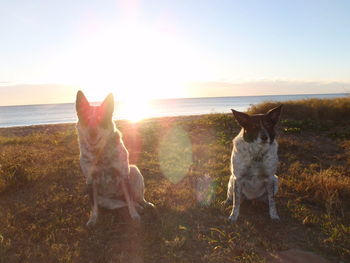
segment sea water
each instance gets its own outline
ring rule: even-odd
[[[260,96],[223,97],[195,98],[165,99],[153,100],[149,102],[149,106],[152,110],[147,118],[157,117],[174,116],[196,115],[212,113],[229,113],[231,109],[242,111],[246,110],[252,105],[267,101],[277,101],[281,102],[291,100],[297,100],[311,98],[332,98],[349,96],[349,94],[310,94],[308,95],[282,95]],[[0,106],[0,127],[23,126],[45,124],[68,123],[73,123],[77,121],[74,103],[67,103],[63,104],[52,104],[34,105],[12,106]],[[117,101],[114,115],[114,119],[128,119],[127,113],[118,112],[118,101]],[[139,110],[135,106],[135,111]]]

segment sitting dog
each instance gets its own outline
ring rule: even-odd
[[[114,107],[114,99],[112,94],[109,94],[100,106],[91,106],[82,92],[78,91],[76,98],[76,110],[78,117],[77,127],[80,150],[80,165],[83,173],[86,178],[89,193],[93,203],[92,211],[86,226],[92,226],[96,223],[98,216],[98,206],[104,207],[110,209],[114,209],[127,206],[131,217],[138,220],[140,217],[134,206],[154,206],[144,199],[144,179],[137,167],[129,164],[129,159],[128,152],[123,143],[120,132],[116,128],[112,118]]]
[[[233,203],[233,207],[229,219],[232,222],[236,222],[239,215],[240,206],[242,197],[249,199],[267,199],[269,206],[269,213],[272,220],[280,220],[276,208],[274,197],[278,190],[278,178],[275,174],[277,169],[278,161],[278,157],[277,152],[278,148],[278,144],[276,140],[275,126],[279,119],[281,111],[282,104],[264,114],[258,114],[250,116],[244,113],[232,110],[235,119],[242,128],[239,134],[233,140],[233,148],[231,158],[231,175],[229,180],[226,203]]]

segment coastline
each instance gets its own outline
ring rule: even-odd
[[[116,104],[114,119],[119,121],[138,118],[144,119],[148,119],[168,117],[189,116],[195,115],[212,114],[231,113],[230,109],[233,108],[240,111],[245,111],[254,105],[269,101],[270,102],[277,101],[284,102],[314,98],[319,99],[323,99],[344,98],[349,97],[345,92],[341,94],[322,94],[300,95],[286,95],[264,96],[220,97],[194,98],[176,99],[158,100],[140,105],[129,105],[125,108],[122,103],[121,105]],[[36,125],[75,123],[76,121],[75,103],[65,103],[63,104],[27,105],[23,106],[6,106],[0,107],[0,127],[18,127]]]
[[[75,129],[76,122],[72,123],[59,123],[41,124],[37,124],[24,126],[20,126],[0,127],[0,136],[24,136],[29,135],[33,133],[38,133],[38,132],[46,134],[63,131],[66,130],[70,130]],[[113,120],[117,127],[121,125],[123,126],[127,125],[128,126],[137,126],[152,122],[155,123],[169,123],[178,120],[185,119],[189,121],[198,119],[205,116],[219,115],[222,114],[226,115],[230,115],[229,113],[225,114],[223,113],[213,113],[209,114],[189,115],[158,117],[148,118],[134,122],[126,119],[122,120]]]

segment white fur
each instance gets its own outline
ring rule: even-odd
[[[273,219],[279,219],[275,205],[274,196],[277,192],[278,188],[278,179],[275,174],[277,169],[278,161],[278,154],[277,156],[278,145],[277,141],[262,143],[259,136],[254,142],[246,142],[243,137],[243,128],[240,133],[233,139],[233,148],[231,158],[231,175],[228,186],[227,201],[233,201],[233,207],[229,218],[232,222],[238,219],[242,193],[245,198],[250,199],[262,198],[266,193],[268,198],[269,203],[270,217]]]

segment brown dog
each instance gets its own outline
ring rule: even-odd
[[[100,106],[91,106],[82,92],[78,91],[76,99],[76,109],[78,117],[77,129],[78,133],[80,150],[80,164],[93,200],[93,208],[86,226],[92,226],[96,223],[98,216],[98,205],[110,209],[114,209],[127,206],[128,207],[131,218],[136,219],[140,218],[135,206],[154,206],[144,199],[144,179],[137,167],[129,164],[129,159],[128,152],[123,143],[120,132],[116,128],[112,119],[114,108],[114,102],[113,95],[109,94]]]

